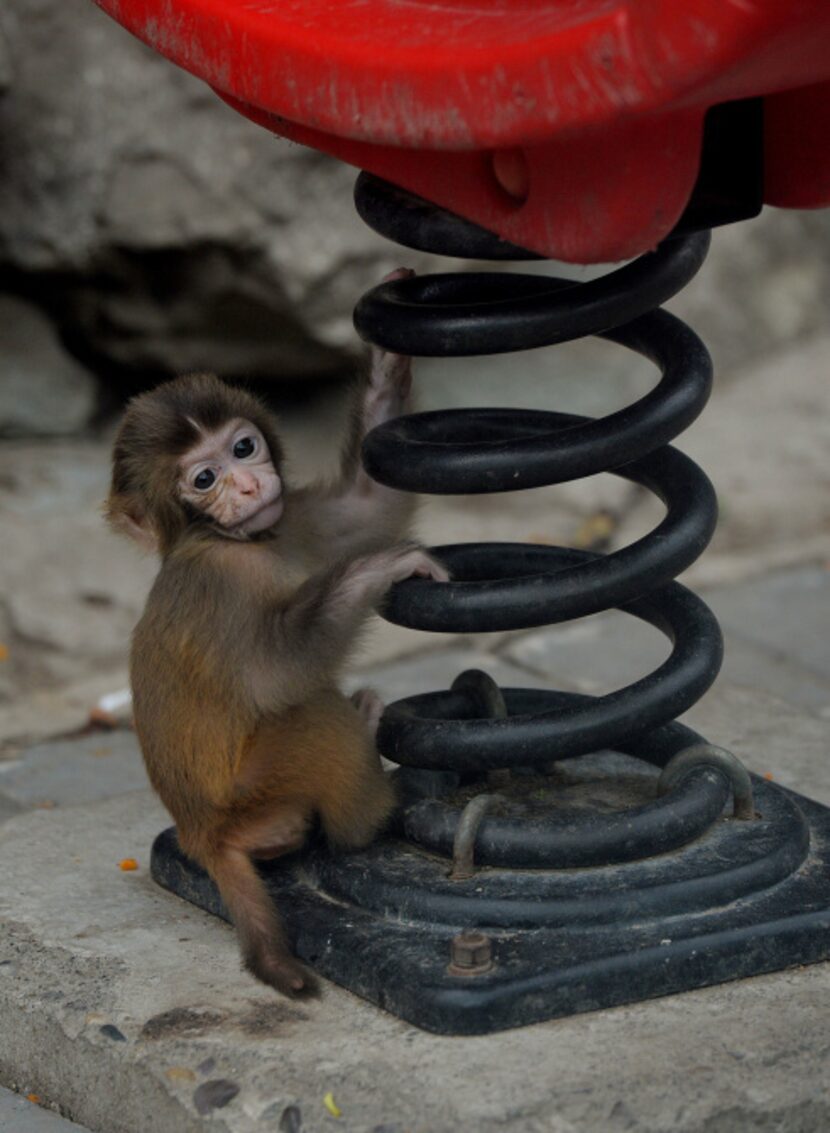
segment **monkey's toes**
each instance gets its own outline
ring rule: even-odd
[[[293,998],[301,998],[305,999],[316,998],[320,995],[320,986],[317,978],[305,969],[300,967],[299,970],[301,975],[292,977],[290,983],[290,990],[284,993],[289,995]]]
[[[309,972],[291,955],[284,953],[262,953],[246,958],[245,966],[255,977],[282,993],[290,997],[311,997],[319,994],[319,985],[316,977]]]

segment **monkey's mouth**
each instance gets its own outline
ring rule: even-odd
[[[275,498],[265,504],[241,521],[234,525],[233,530],[249,534],[259,533],[270,527],[278,521],[284,511],[284,500],[281,490]]]

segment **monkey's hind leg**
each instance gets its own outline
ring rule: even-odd
[[[291,953],[280,919],[265,885],[254,866],[252,858],[271,859],[299,848],[305,840],[309,819],[308,813],[299,807],[284,805],[261,810],[247,821],[240,821],[212,854],[206,865],[216,883],[237,931],[244,965],[254,976],[285,994],[314,993],[318,990],[316,981]]]
[[[372,690],[361,690],[351,701],[341,697],[327,705],[330,720],[335,729],[336,740],[324,749],[318,749],[318,757],[325,766],[326,774],[322,777],[318,805],[321,822],[328,841],[336,849],[358,849],[367,846],[385,824],[395,807],[396,799],[391,780],[384,771],[374,743],[374,733],[384,705]]]

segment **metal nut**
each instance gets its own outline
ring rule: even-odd
[[[493,967],[492,956],[492,943],[490,937],[479,931],[465,931],[455,936],[451,942],[451,961],[447,969],[450,974],[456,976],[474,976],[488,971]]]

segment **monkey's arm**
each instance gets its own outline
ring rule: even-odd
[[[320,551],[329,562],[332,555],[347,557],[383,548],[407,535],[416,505],[416,496],[386,487],[373,480],[364,470],[360,458],[361,445],[366,434],[375,427],[407,412],[412,379],[410,358],[372,347],[368,381],[354,399],[348,432],[341,456],[339,475],[333,484],[314,486],[294,493],[287,508],[286,519],[291,522],[294,515],[311,525]],[[399,278],[413,273],[401,269],[385,279]]]
[[[279,599],[272,605],[268,618],[269,632],[268,656],[271,660],[272,684],[261,686],[256,698],[261,705],[266,699],[273,706],[273,697],[295,701],[336,679],[368,616],[394,583],[415,576],[446,582],[449,576],[444,567],[414,543],[403,543],[385,550],[340,563],[326,571],[308,578],[290,597]]]

